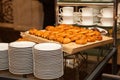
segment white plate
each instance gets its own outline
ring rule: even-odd
[[[0,51],[8,50],[8,43],[0,43]]]
[[[57,50],[62,48],[61,44],[55,43],[38,43],[40,44],[36,44],[34,47],[35,49],[40,50],[46,51]]]
[[[36,44],[34,42],[26,41],[18,41],[14,42],[11,42],[9,45],[9,46],[17,48],[23,48],[32,47]]]
[[[98,29],[99,30],[101,34],[107,34],[108,32],[108,31],[102,28],[96,27],[91,27],[88,29]]]

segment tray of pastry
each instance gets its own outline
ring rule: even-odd
[[[111,43],[113,42],[113,38],[111,37],[106,36],[102,35],[101,34],[99,31],[95,30],[93,30],[81,27],[74,26],[68,25],[60,25],[58,26],[47,26],[46,29],[43,30],[31,29],[30,30],[25,32],[21,32],[21,36],[26,39],[30,41],[32,41],[37,43],[46,42],[54,42],[61,43],[63,47],[63,51],[69,54],[73,54],[87,49],[100,46]]]

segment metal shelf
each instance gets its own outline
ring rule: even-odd
[[[79,2],[81,3],[77,2],[57,2],[57,5],[60,6],[60,5],[65,6],[113,6],[113,3],[111,2],[99,2],[101,3],[95,2]]]
[[[117,8],[118,4],[119,1],[118,0],[108,1],[98,1],[100,2],[94,1],[95,2],[91,1],[80,1],[76,0],[72,1],[74,0],[68,0],[70,1],[66,0],[62,1],[64,0],[59,0],[58,2],[57,0],[56,9],[56,13],[57,15],[59,12],[59,7],[66,6],[74,6],[76,11],[76,8],[79,8],[80,5],[80,7],[83,6],[93,6],[97,7],[95,6],[102,7],[112,6],[114,10],[113,17],[114,21],[113,25],[115,26],[112,27],[113,31],[112,38],[113,36],[113,45],[111,51],[110,53],[109,51],[109,53],[104,59],[95,69],[91,74],[87,76],[85,80],[94,80],[101,71],[106,64],[111,58],[112,60],[112,74],[116,74],[117,70],[117,14],[118,6]],[[56,15],[56,20],[57,22],[57,17],[59,16]],[[78,78],[77,80],[79,80]]]

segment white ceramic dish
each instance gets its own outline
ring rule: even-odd
[[[102,28],[96,27],[89,27],[89,29],[97,29],[100,33],[104,35],[108,33],[108,31]]]

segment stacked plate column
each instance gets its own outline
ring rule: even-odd
[[[34,73],[35,77],[39,78],[40,79],[53,79],[60,78],[63,74],[64,73],[63,70],[63,59],[62,46],[60,44],[54,43],[41,43],[36,45],[35,44],[33,51],[33,57]]]
[[[32,49],[35,44],[34,42],[24,41],[19,41],[15,42],[11,42],[9,45],[8,55],[9,61],[9,71],[14,74],[28,74],[33,73],[33,60]]]
[[[8,43],[0,43],[0,70],[4,70],[8,69]]]

